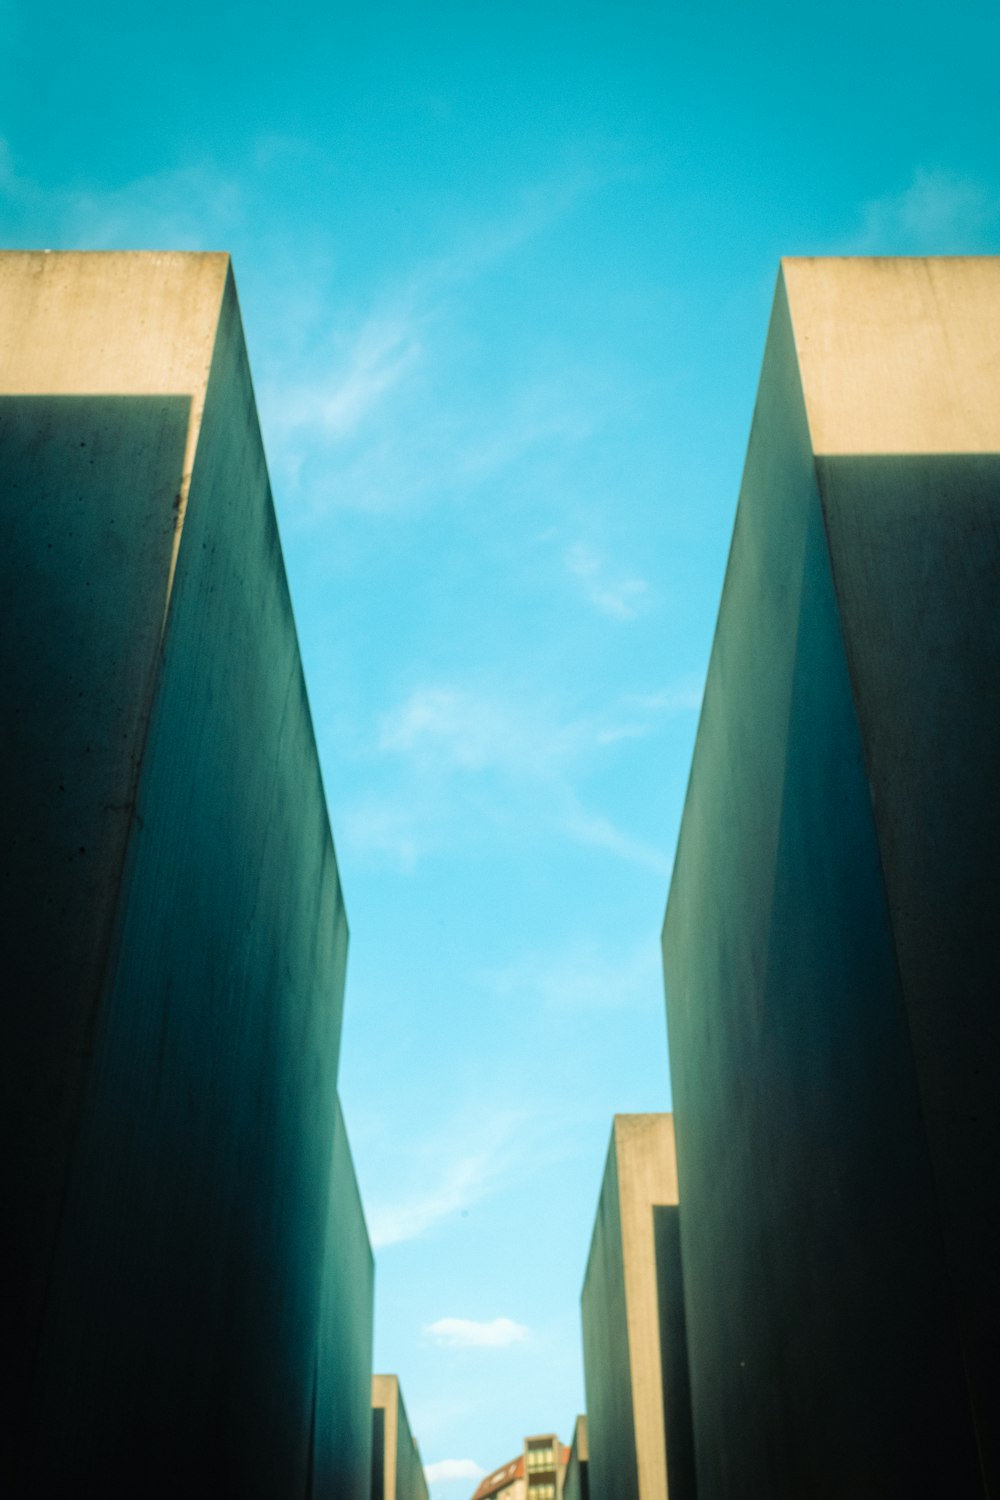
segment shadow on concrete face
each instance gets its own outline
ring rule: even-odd
[[[1000,1487],[1000,1201],[995,1189],[1000,1173],[1000,1026],[996,1012],[1000,987],[1000,783],[1000,455],[966,454],[828,457],[817,461],[871,790],[894,944],[952,1295],[959,1315],[966,1377],[976,1416],[981,1457],[991,1492]]]
[[[17,1405],[26,1388],[25,1369],[31,1364],[79,1110],[83,1080],[148,716],[163,617],[190,410],[187,396],[0,396],[0,674],[4,695],[4,731],[0,739],[0,908],[4,916],[3,986],[6,999],[0,1024],[3,1111],[3,1200],[9,1225],[4,1324],[5,1411]]]

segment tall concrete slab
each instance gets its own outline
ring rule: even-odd
[[[371,1398],[372,1410],[373,1452],[371,1487],[371,1500],[429,1500],[429,1492],[417,1444],[412,1435],[398,1379],[395,1375],[376,1375],[372,1377]]]
[[[730,1497],[1000,1495],[1000,1208],[994,1186],[1000,1176],[1000,1030],[994,1018],[1000,975],[995,915],[1000,884],[1000,802],[993,773],[1000,754],[1000,261],[960,259],[784,262],[779,278],[664,929],[664,961],[683,1211],[680,1224],[700,1500]]]
[[[567,1465],[563,1491],[563,1500],[589,1500],[589,1477],[587,1431],[587,1419],[585,1414],[577,1417]]]
[[[305,1495],[310,1469],[335,1132],[336,1079],[347,928],[232,277],[224,255],[0,255],[0,583],[5,601],[0,663],[8,730],[0,740],[6,797],[0,810],[7,1005],[0,1021],[5,1219],[12,1228],[4,1280],[3,1485],[10,1495],[77,1493]]]
[[[673,1269],[661,1248],[659,1258],[653,1206],[676,1206],[678,1199],[673,1117],[669,1114],[617,1115],[614,1120],[581,1301],[587,1417],[588,1479],[592,1500],[662,1500],[669,1492],[674,1500],[688,1500],[687,1493],[671,1482],[664,1419],[664,1351],[661,1347],[661,1303],[666,1304],[669,1292],[658,1283],[660,1275]]]

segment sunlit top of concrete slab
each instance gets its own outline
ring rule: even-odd
[[[782,266],[814,452],[818,454],[868,454],[1000,452],[1000,257],[784,259]]]
[[[206,383],[229,262],[227,254],[135,252],[0,252],[0,394],[40,394],[195,395]]]
[[[183,505],[193,463],[230,261],[225,253],[155,252],[36,252],[0,252],[0,395],[183,395],[191,402],[182,494]]]

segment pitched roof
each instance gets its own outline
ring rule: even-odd
[[[471,1500],[483,1500],[494,1495],[518,1478],[523,1477],[524,1471],[524,1459],[523,1454],[501,1466],[484,1477]]]

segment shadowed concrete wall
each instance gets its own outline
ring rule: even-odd
[[[786,262],[778,285],[664,929],[664,958],[683,1213],[680,1217],[699,1497],[999,1495],[1000,1213],[993,1187],[1000,1176],[1000,1030],[995,1021],[1000,955],[995,939],[1000,811],[994,776],[1000,750],[1000,462],[1000,264],[960,260]]]
[[[372,1481],[371,1365],[372,1361],[374,1265],[342,1113],[338,1102],[333,1151],[318,1347],[314,1429],[314,1474],[311,1494],[318,1500],[369,1500]]]
[[[233,283],[226,256],[74,255],[0,256],[0,565],[6,613],[0,661],[11,734],[3,736],[5,858],[0,891],[9,924],[2,1031],[5,1205],[14,1232],[5,1276],[4,1465],[8,1493],[305,1495],[310,1476],[336,1105],[335,1091],[347,930]]]
[[[585,1415],[577,1416],[565,1477],[563,1492],[563,1500],[589,1500],[588,1456],[587,1433],[587,1419]]]
[[[668,1491],[660,1330],[658,1274],[653,1205],[678,1203],[673,1117],[668,1114],[615,1116],[581,1300],[586,1397],[589,1489],[595,1500],[662,1500]]]
[[[681,1244],[679,1207],[655,1205],[652,1210],[657,1280],[664,1432],[665,1431],[668,1493],[676,1500],[694,1500],[697,1491],[693,1438]]]
[[[418,1448],[411,1432],[398,1380],[395,1375],[374,1375],[372,1379],[372,1425],[373,1435],[372,1500],[428,1500],[428,1489]]]

